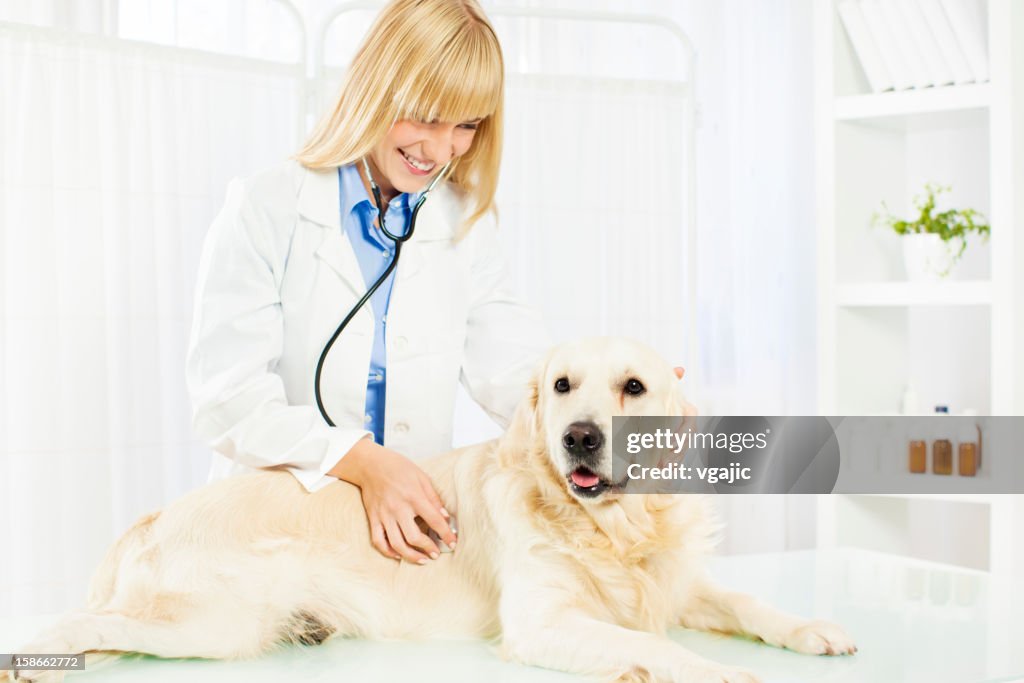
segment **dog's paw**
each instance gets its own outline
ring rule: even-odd
[[[18,683],[61,683],[65,677],[65,672],[60,670],[20,670],[16,671],[12,671],[12,680]]]
[[[642,667],[636,666],[617,675],[610,679],[610,683],[653,683],[655,680],[649,671]]]
[[[807,622],[792,630],[785,639],[783,645],[787,648],[804,654],[825,655],[833,655],[854,654],[857,650],[852,638],[839,626],[830,622],[816,620]]]

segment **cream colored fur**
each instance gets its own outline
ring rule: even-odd
[[[589,419],[610,439],[612,414],[679,415],[693,411],[678,394],[672,368],[646,347],[627,340],[599,337],[555,348],[542,363],[507,433],[500,439],[451,452],[421,463],[460,525],[457,550],[423,566],[386,559],[372,548],[358,489],[342,481],[310,495],[286,472],[265,472],[212,483],[141,519],[115,544],[95,575],[86,608],[72,612],[19,651],[23,653],[138,651],[165,657],[252,658],[286,642],[316,643],[330,636],[388,638],[500,637],[502,654],[519,661],[611,680],[746,683],[758,680],[751,674],[701,658],[665,637],[666,629],[678,625],[751,635],[772,644],[814,654],[852,653],[854,645],[840,627],[784,614],[746,596],[721,590],[706,578],[702,562],[711,550],[714,528],[701,497],[688,495],[624,495],[612,490],[590,500],[571,493],[567,478],[571,470],[561,439],[568,424]],[[19,680],[59,681],[61,672],[19,672]],[[606,444],[594,472],[611,478],[610,444]],[[629,377],[641,381],[646,391],[634,397],[622,389]],[[571,380],[568,393],[553,390],[559,377]]]

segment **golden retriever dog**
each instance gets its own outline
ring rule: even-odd
[[[618,338],[595,338],[555,347],[540,364],[507,432],[500,439],[456,450],[421,463],[460,525],[457,550],[423,566],[387,559],[372,547],[358,488],[341,480],[311,495],[287,472],[267,471],[211,483],[137,522],[110,550],[93,579],[86,607],[70,613],[19,651],[25,653],[141,652],[163,657],[253,658],[282,643],[318,644],[333,636],[377,639],[500,638],[500,652],[512,660],[607,680],[668,681],[683,683],[753,683],[756,675],[697,656],[666,636],[666,629],[677,626],[752,636],[772,645],[815,655],[853,653],[853,641],[839,626],[783,613],[746,595],[724,590],[709,580],[702,565],[713,546],[713,525],[702,495],[624,494],[628,482],[611,480],[611,436],[613,415],[683,415],[692,412],[680,395],[673,368],[645,345]],[[61,681],[63,671],[19,671],[17,681]]]

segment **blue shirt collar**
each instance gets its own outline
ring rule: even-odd
[[[354,211],[364,201],[369,209],[375,208],[375,204],[369,195],[363,183],[356,165],[361,161],[339,167],[342,199],[341,211],[343,219]],[[423,191],[411,194],[402,193],[392,200],[393,205],[397,199],[397,206],[404,210],[414,205]],[[388,206],[384,206],[384,211],[388,211]]]

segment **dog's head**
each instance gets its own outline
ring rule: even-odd
[[[514,429],[528,430],[531,442],[537,445],[572,496],[585,503],[599,501],[623,490],[628,480],[614,481],[612,471],[612,417],[639,415],[693,415],[696,411],[682,397],[673,367],[649,347],[630,339],[602,337],[585,339],[556,346],[547,355],[530,382],[528,395],[519,408]]]

